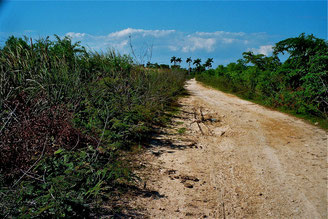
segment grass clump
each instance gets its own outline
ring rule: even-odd
[[[185,128],[179,128],[178,130],[178,134],[183,134],[188,130]]]
[[[55,35],[55,40],[43,39],[35,40],[10,37],[0,50],[0,217],[91,217],[101,206],[100,201],[109,200],[122,184],[134,181],[136,177],[131,174],[126,163],[121,158],[121,152],[142,143],[154,126],[164,122],[167,108],[183,90],[185,75],[182,71],[169,69],[161,70],[154,69],[150,70],[136,67],[130,57],[111,51],[100,53],[88,51],[78,43],[72,43],[68,37],[61,38]]]

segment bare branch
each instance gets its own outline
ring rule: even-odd
[[[30,168],[25,172],[24,173],[13,185],[12,187],[15,187],[28,172],[40,161],[44,154],[45,149],[48,138],[49,137],[47,137],[44,143],[43,149],[41,154],[40,156]]]

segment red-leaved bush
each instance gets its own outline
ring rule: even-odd
[[[12,112],[8,117],[8,122],[2,131],[0,138],[0,173],[5,175],[10,178],[14,177],[17,174],[25,171],[37,160],[42,156],[47,156],[51,155],[60,148],[64,148],[70,150],[85,147],[87,144],[96,145],[97,139],[89,137],[73,126],[71,122],[72,114],[63,105],[53,106],[40,111],[40,103],[45,100],[40,96],[28,102],[26,93],[21,93],[11,100],[5,102],[5,106]]]

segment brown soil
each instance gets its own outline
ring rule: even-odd
[[[150,148],[141,158],[144,168],[136,172],[143,178],[143,188],[152,192],[147,195],[140,196],[131,202],[132,206],[140,209],[151,218],[327,218],[327,132],[291,116],[271,110],[228,94],[202,86],[194,80],[189,80],[186,86],[191,95],[178,101],[182,105],[181,112],[174,120],[171,128],[162,129],[153,142]]]

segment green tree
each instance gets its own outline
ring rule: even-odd
[[[172,56],[170,62],[175,64],[174,65],[175,67],[177,60],[178,59],[174,56]]]
[[[189,74],[191,70],[190,65],[192,61],[191,57],[190,57],[186,59],[186,63],[188,63],[189,69],[188,68]]]
[[[197,69],[201,64],[201,60],[202,59],[198,58],[194,60],[193,65],[196,65]]]
[[[285,40],[279,42],[275,45],[273,53],[275,55],[288,53],[289,55],[288,59],[285,61],[279,70],[279,74],[283,74],[286,80],[286,83],[290,84],[293,89],[296,89],[301,86],[302,82],[302,78],[308,74],[310,68],[316,60],[320,57],[324,60],[328,53],[328,41],[314,37],[312,34],[307,36],[303,33],[298,37],[293,38],[289,38]]]
[[[181,58],[177,58],[176,61],[176,62],[180,64],[182,61],[182,59]]]
[[[266,57],[266,56],[262,54],[257,54],[256,56],[253,52],[249,51],[250,52],[245,52],[243,53],[243,57],[245,61],[241,61],[239,62],[247,63],[251,63],[258,68],[263,71],[266,70],[275,70],[279,65],[280,67],[281,63],[277,55],[274,55],[270,57]]]
[[[286,39],[279,42],[275,45],[273,53],[274,54],[276,55],[280,53],[284,54],[285,53],[289,53],[290,57],[288,58],[287,62],[291,62],[291,60],[293,60],[297,59],[299,61],[295,64],[302,65],[306,65],[310,58],[319,55],[327,55],[328,49],[328,43],[326,40],[317,38],[312,35],[313,34],[306,36],[303,32],[299,37],[291,38]]]
[[[208,58],[205,63],[204,66],[204,67],[209,69],[210,68],[212,67],[213,59],[214,58]]]
[[[205,67],[201,65],[201,59],[197,58],[199,59],[194,60],[193,64],[196,65],[196,72],[199,72],[197,73],[205,71]]]
[[[281,53],[283,54],[287,53],[290,55],[287,59],[276,72],[276,77],[283,78],[283,83],[287,89],[291,89],[296,92],[300,99],[298,103],[300,112],[305,112],[310,111],[311,113],[315,113],[319,110],[322,114],[327,116],[328,108],[328,51],[328,42],[327,40],[316,38],[312,34],[306,36],[303,32],[299,37],[291,38],[278,42],[274,48],[273,54],[277,55]]]
[[[242,97],[258,99],[271,106],[285,108],[301,114],[309,114],[328,119],[328,40],[316,38],[312,35],[306,35],[303,33],[297,37],[289,38],[276,43],[274,47],[272,56],[266,56],[263,54],[255,54],[250,51],[243,53],[243,58],[234,63],[231,63],[226,66],[219,66],[214,70],[208,70],[201,74],[196,75],[196,79],[231,92],[238,92]],[[277,55],[287,55],[287,60],[282,63]],[[197,60],[193,63],[199,65]],[[202,72],[198,67],[197,72]],[[200,67],[207,66],[206,63]]]

